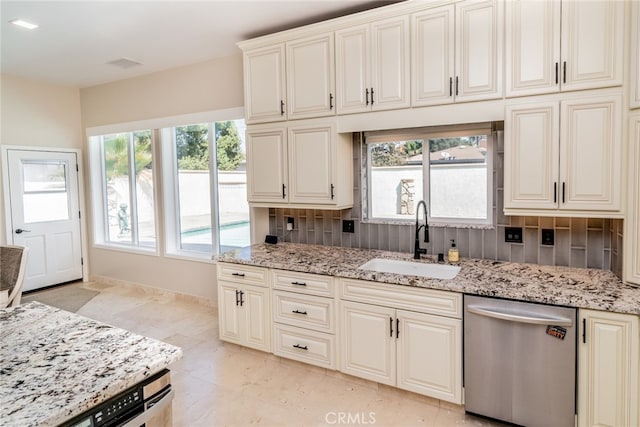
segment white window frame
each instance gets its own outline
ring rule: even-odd
[[[137,189],[135,185],[135,179],[129,179],[129,196],[131,209],[130,213],[132,238],[131,243],[122,243],[109,240],[107,235],[108,225],[106,182],[106,175],[104,157],[104,146],[103,137],[116,133],[129,133],[128,150],[128,159],[129,177],[135,177],[135,164],[130,160],[134,159],[133,133],[149,129],[129,131],[120,131],[102,135],[89,136],[88,150],[90,165],[90,187],[92,191],[93,239],[93,246],[128,252],[143,253],[149,255],[159,255],[162,240],[160,238],[159,225],[157,175],[158,156],[156,132],[151,129],[154,191],[154,226],[156,238],[154,247],[144,246],[139,245],[139,241],[137,217]]]
[[[420,198],[427,204],[429,226],[465,228],[476,226],[493,226],[493,195],[494,191],[493,174],[493,161],[495,146],[495,134],[490,123],[474,124],[456,125],[386,131],[370,132],[365,133],[362,154],[364,163],[362,181],[366,186],[366,190],[362,192],[362,216],[364,221],[374,223],[400,223],[413,224],[416,219],[370,217],[372,195],[371,180],[371,163],[369,144],[397,141],[424,140],[422,171],[423,193]],[[430,190],[430,161],[428,157],[428,140],[437,137],[461,137],[473,135],[487,135],[487,155],[486,159],[487,175],[487,195],[486,218],[481,219],[469,218],[432,217]],[[427,161],[424,160],[424,149],[427,149]]]

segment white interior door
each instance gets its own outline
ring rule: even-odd
[[[8,238],[13,244],[28,247],[29,251],[24,290],[31,290],[82,278],[81,237],[77,161],[76,153],[22,150],[7,149],[10,210],[9,222],[12,231]]]

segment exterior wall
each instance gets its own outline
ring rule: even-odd
[[[79,149],[83,148],[81,121],[80,94],[79,89],[40,82],[7,75],[1,75],[0,92],[0,144],[21,146],[63,148],[68,149]],[[0,244],[8,243],[8,238],[5,234],[4,201],[3,187],[0,183]],[[2,176],[0,164],[0,181]]]

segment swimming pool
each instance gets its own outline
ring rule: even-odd
[[[248,221],[242,221],[220,225],[219,235],[221,252],[227,250],[235,248],[244,247],[250,245],[250,225]],[[181,233],[181,241],[183,249],[205,250],[206,246],[211,249],[212,236],[211,238],[211,227],[205,227],[196,229],[188,230]]]

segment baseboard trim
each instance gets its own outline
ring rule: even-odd
[[[186,294],[150,286],[134,282],[114,278],[106,276],[96,275],[90,275],[90,281],[98,284],[105,285],[125,287],[131,288],[149,295],[154,295],[167,298],[172,298],[177,301],[182,301],[190,303],[194,303],[205,306],[216,308],[217,306],[217,301],[213,299]]]

